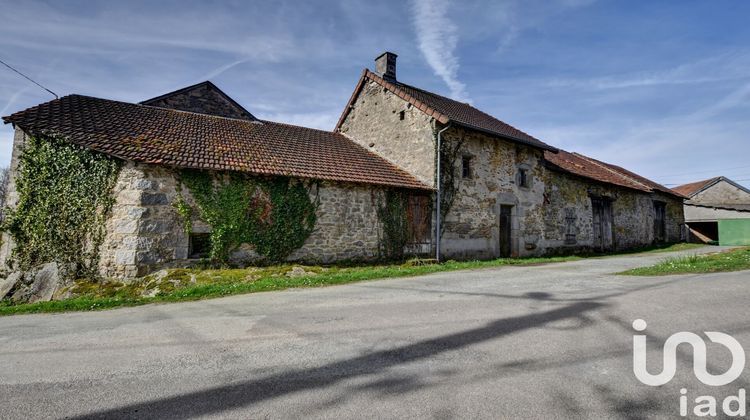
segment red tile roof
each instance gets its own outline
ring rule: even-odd
[[[399,82],[393,83],[384,79],[371,71],[365,69],[355,89],[336,126],[336,131],[340,128],[353,105],[366,80],[370,80],[384,87],[441,123],[446,124],[451,123],[497,136],[513,141],[550,151],[556,151],[557,149],[545,143],[522,131],[517,129],[466,103],[461,102]]]
[[[709,179],[681,185],[671,189],[687,197],[691,197],[696,194],[700,191],[709,186],[719,181],[723,177],[714,177]]]
[[[557,153],[545,152],[544,156],[546,161],[555,169],[575,175],[605,183],[645,192],[652,192],[656,191],[676,196],[680,198],[684,198],[681,194],[646,178],[636,174],[621,167],[604,162],[576,153],[572,153],[561,150]]]
[[[62,137],[73,143],[126,160],[185,168],[239,171],[252,173],[392,186],[416,189],[431,189],[411,175],[348,139],[342,134],[265,121],[254,122],[154,107],[77,95],[69,95],[2,118],[7,123],[13,123],[31,134],[52,135]]]

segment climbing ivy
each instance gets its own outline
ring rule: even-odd
[[[307,188],[301,183],[294,182],[284,178],[276,178],[263,182],[262,189],[267,196],[264,201],[268,204],[257,206],[260,211],[255,211],[255,229],[250,231],[253,233],[250,242],[255,245],[257,252],[265,256],[272,261],[282,261],[293,251],[301,247],[314,229],[316,221],[317,198],[311,201]]]
[[[65,268],[65,276],[96,278],[100,247],[105,235],[105,222],[114,201],[112,191],[118,176],[121,162],[108,156],[49,137],[28,137],[19,157],[19,163],[15,183],[18,199],[16,207],[6,209],[7,215],[1,228],[12,236],[15,242],[10,264],[14,269],[27,270],[42,263],[56,262]]]
[[[180,180],[189,190],[195,200],[201,219],[212,227],[210,238],[211,247],[209,257],[213,263],[225,264],[231,253],[243,243],[254,245],[256,251],[270,262],[282,261],[296,249],[302,246],[314,229],[316,221],[317,198],[313,201],[305,184],[286,178],[253,178],[237,173],[214,175],[206,171],[186,170],[180,174]],[[185,227],[188,233],[191,229],[192,210],[179,193],[175,206],[185,222]]]
[[[378,205],[377,211],[378,217],[382,227],[382,236],[380,240],[380,255],[386,259],[397,260],[403,259],[404,253],[404,247],[408,240],[407,217],[406,212],[408,199],[407,194],[402,191],[389,189],[383,194],[382,199]]]
[[[459,186],[460,177],[458,175],[457,163],[464,140],[463,135],[459,139],[452,141],[445,138],[441,145],[440,156],[439,154],[441,169],[440,186],[441,200],[440,215],[442,220],[444,221],[454,202]],[[441,222],[441,232],[445,229],[445,224]]]

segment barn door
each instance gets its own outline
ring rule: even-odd
[[[605,199],[591,197],[592,204],[593,236],[593,248],[600,251],[611,250],[613,242],[612,229],[612,210],[611,201]]]
[[[666,203],[658,201],[654,201],[654,242],[664,242],[666,239]]]
[[[500,243],[499,242],[500,257],[506,258],[511,256],[511,216],[512,206],[506,205],[501,205],[500,210],[499,237]]]

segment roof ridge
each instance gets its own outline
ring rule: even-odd
[[[346,117],[353,108],[354,102],[361,92],[367,79],[372,81],[389,90],[394,94],[442,124],[452,123],[465,128],[482,132],[495,137],[524,144],[528,146],[550,151],[556,153],[558,149],[539,140],[527,133],[467,103],[460,101],[397,81],[393,82],[386,80],[377,74],[365,68],[355,88],[334,129],[339,131]],[[442,106],[443,101],[449,109]],[[416,94],[423,97],[421,100]]]
[[[142,104],[143,103],[136,103],[120,100],[96,97],[91,95],[75,94],[76,93],[63,96],[59,98],[36,105],[32,108],[58,101],[68,97],[79,97],[92,99],[111,102],[122,104],[147,108],[165,112],[186,113],[200,116],[244,122],[249,123],[259,123],[261,120],[254,121],[246,119],[234,118],[222,116],[175,109]]]
[[[418,99],[404,90],[399,84],[410,86],[400,82],[394,83],[384,79],[368,69],[365,69],[365,77],[375,77],[371,79],[384,86],[394,91],[398,90],[403,95],[401,99],[405,99],[409,98],[408,102],[413,103],[413,105],[427,114],[434,117],[444,124],[448,123],[451,119],[442,111],[437,109],[433,106],[431,106]],[[421,90],[424,92],[432,94],[430,92]]]
[[[573,152],[571,153],[598,166],[603,168],[636,184],[640,185],[649,191],[653,191],[653,188],[634,178],[624,173],[617,171],[613,169],[606,163],[598,160],[581,154],[577,152]]]
[[[307,127],[299,125],[282,122],[267,120],[258,119],[257,122],[273,124],[286,126],[290,127],[301,128],[308,130],[320,132],[328,134],[332,134],[339,135],[344,134],[339,132],[316,128]]]

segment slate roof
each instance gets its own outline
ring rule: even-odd
[[[249,121],[154,107],[78,95],[70,95],[3,117],[4,123],[13,123],[31,134],[60,136],[73,143],[126,160],[185,168],[239,171],[252,173],[382,185],[426,190],[431,188],[409,174],[350,140],[342,134],[267,121]]]
[[[545,152],[544,156],[549,165],[553,169],[601,182],[631,189],[650,193],[656,191],[672,195],[681,198],[685,198],[683,195],[655,182],[636,174],[621,167],[597,160],[578,153],[572,153],[561,150],[557,153]]]
[[[336,126],[337,131],[340,128],[353,105],[366,80],[371,80],[384,87],[443,124],[450,123],[483,132],[509,140],[546,150],[553,151],[557,149],[537,139],[530,135],[507,124],[490,115],[483,112],[466,103],[461,102],[427,91],[399,82],[391,82],[370,71],[365,69],[355,89]]]

